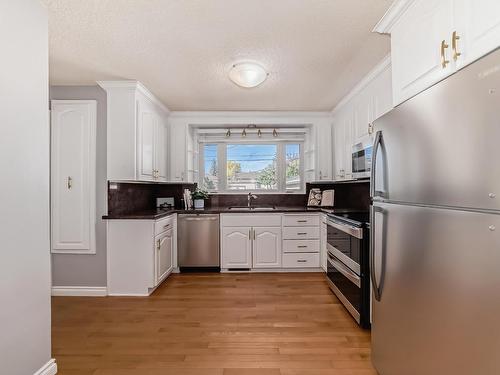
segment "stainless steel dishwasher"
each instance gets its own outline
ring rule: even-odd
[[[203,271],[211,271],[220,272],[220,267],[219,225],[219,214],[178,214],[178,264],[181,272],[198,270]]]

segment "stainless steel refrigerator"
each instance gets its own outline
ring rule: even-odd
[[[375,122],[376,135],[373,150],[372,172],[371,243],[371,271],[373,292],[372,319],[372,360],[380,375],[500,375],[500,49],[442,81],[399,106]]]

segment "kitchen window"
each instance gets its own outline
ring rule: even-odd
[[[221,142],[219,143],[200,143],[200,175],[199,184],[204,188],[212,192],[227,192],[231,193],[242,192],[303,192],[304,187],[302,152],[303,142],[263,142],[257,143]]]

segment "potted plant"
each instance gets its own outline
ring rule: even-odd
[[[203,209],[204,207],[204,203],[205,199],[208,199],[208,195],[209,196],[207,191],[199,188],[198,188],[192,193],[192,197],[194,202],[194,208],[197,209]]]

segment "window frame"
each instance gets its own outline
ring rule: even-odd
[[[208,190],[212,194],[245,194],[252,192],[263,194],[305,194],[305,182],[304,178],[305,174],[304,161],[304,140],[262,141],[207,141],[199,141],[199,163],[198,184],[201,185],[205,177],[205,166],[204,145],[217,145],[217,160],[218,190]],[[277,177],[277,189],[252,189],[232,190],[227,188],[227,144],[246,145],[277,145],[277,169],[276,173]],[[299,145],[299,167],[300,189],[286,189],[286,144]]]

